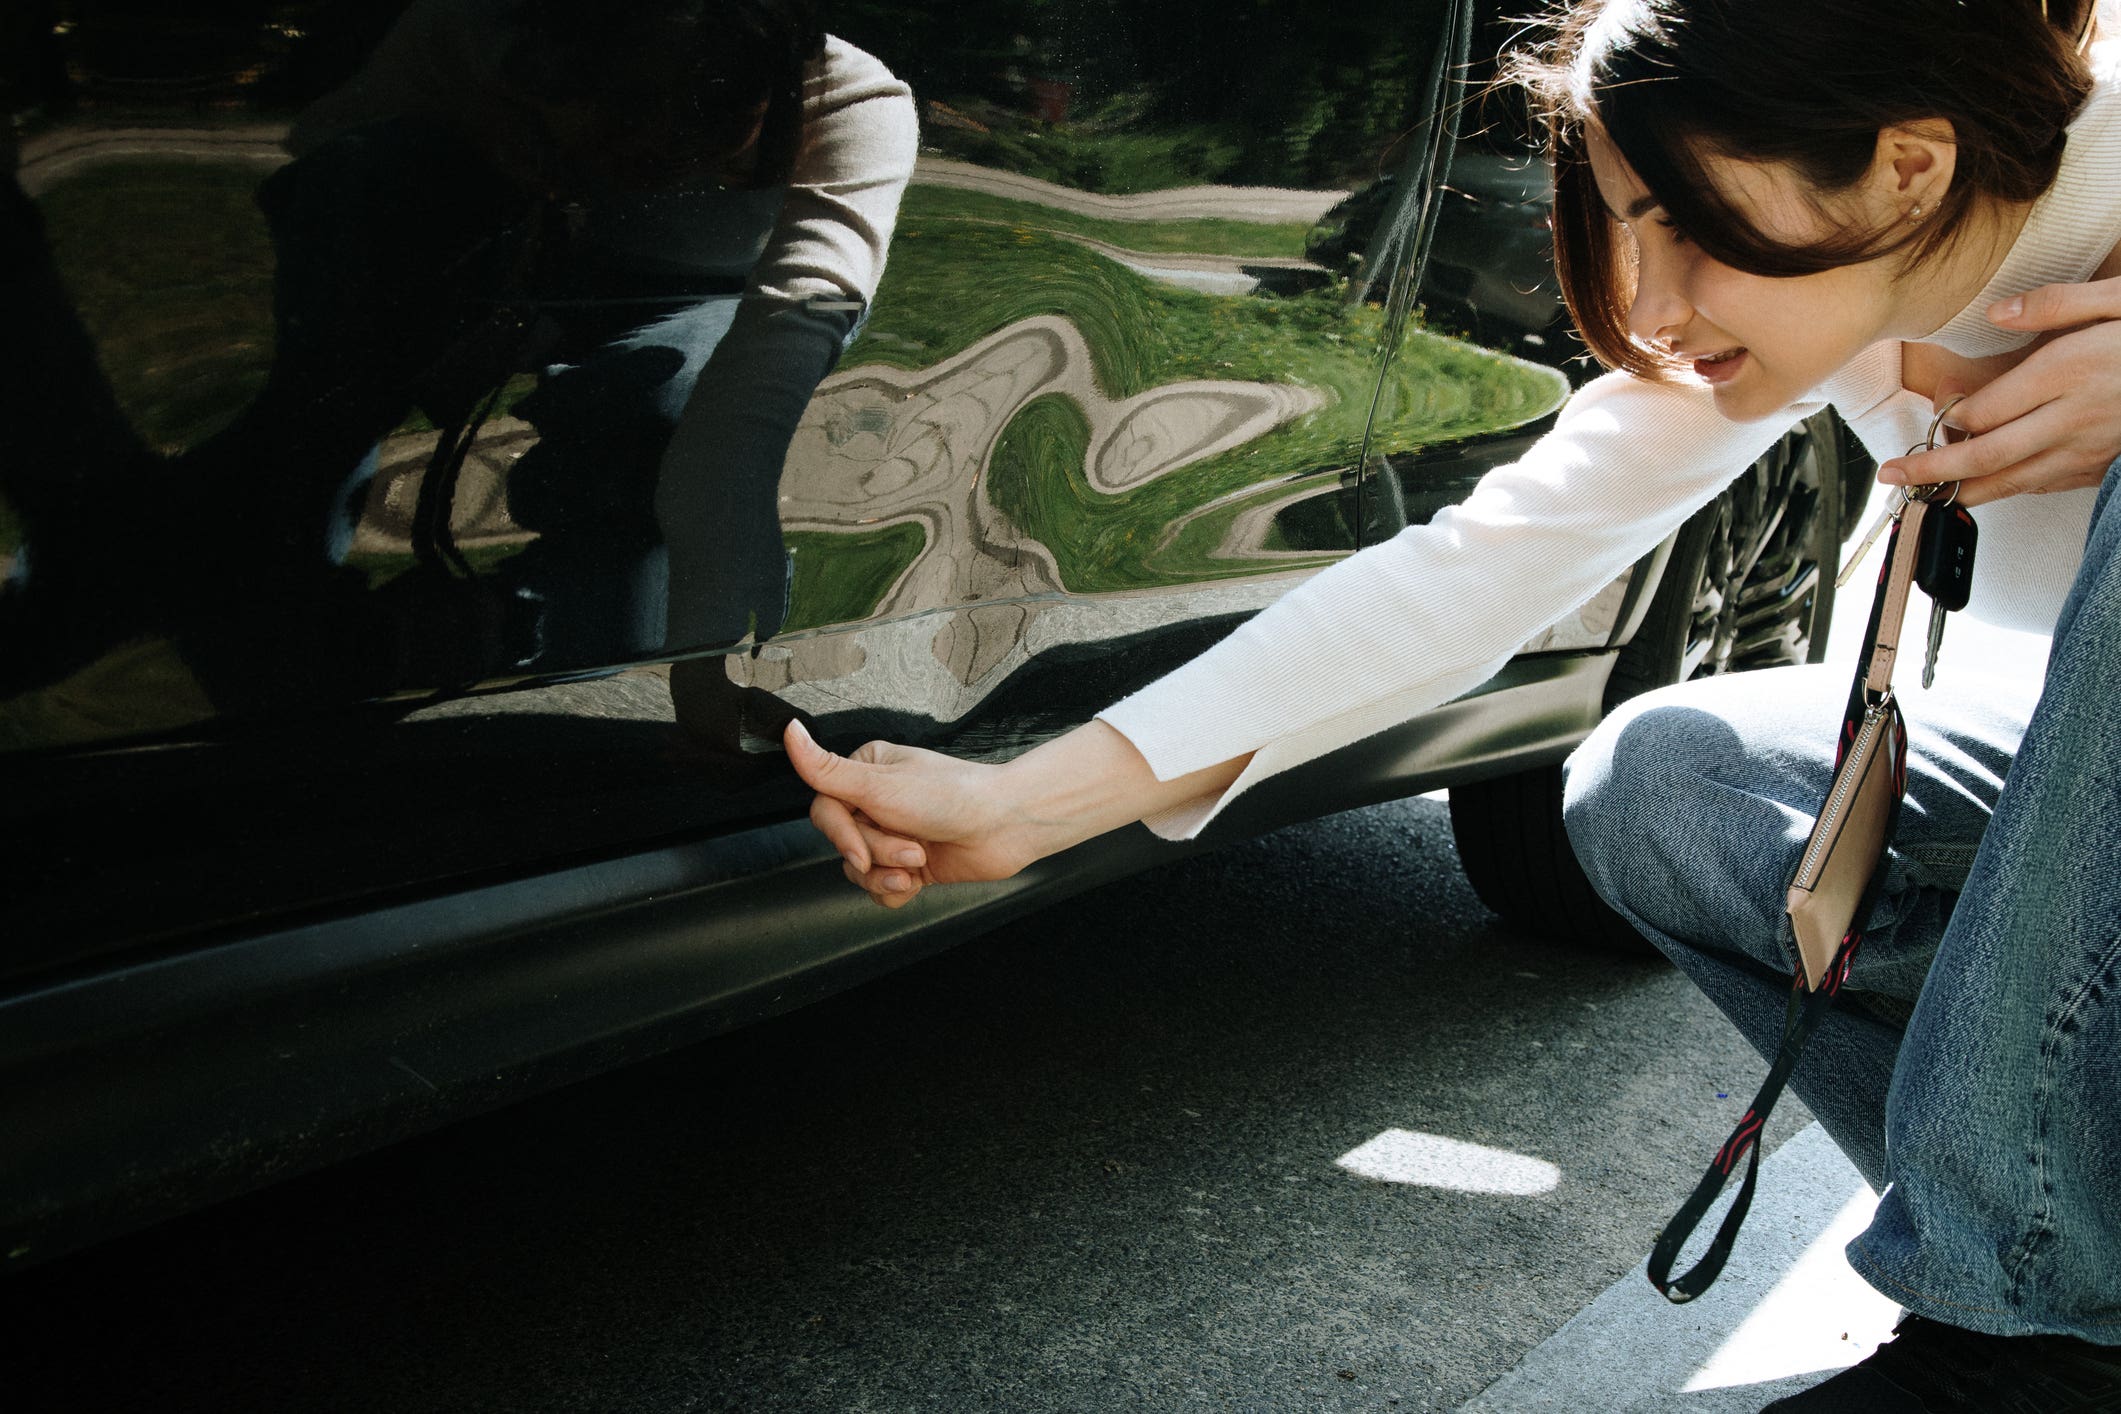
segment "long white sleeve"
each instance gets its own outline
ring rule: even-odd
[[[1194,837],[1234,798],[1261,780],[1387,729],[1471,690],[1499,670],[1525,641],[1579,605],[1672,532],[1768,449],[1788,425],[1832,404],[1879,460],[1902,453],[1919,438],[1931,416],[1927,401],[1903,390],[1899,343],[1870,346],[1810,397],[1761,422],[1733,423],[1718,414],[1705,384],[1655,384],[1608,373],[1576,392],[1549,433],[1516,462],[1487,474],[1464,502],[1314,576],[1199,657],[1098,715],[1139,749],[1161,780],[1252,753],[1252,760],[1232,786],[1144,822],[1168,839]],[[2024,628],[2050,624],[2069,582],[2089,513],[2089,493],[2068,493],[1986,508],[1982,574],[1992,587],[1987,617]]]
[[[770,241],[751,277],[751,289],[770,298],[790,300],[836,296],[870,303],[881,279],[898,208],[918,155],[918,119],[910,89],[878,60],[835,36],[827,38],[825,53],[805,80],[805,141]]]
[[[1215,648],[1099,715],[1138,748],[1162,780],[1253,752],[1251,763],[1230,790],[1147,822],[1161,835],[1189,838],[1255,782],[1392,726],[1475,687],[1496,671],[1521,643],[1590,597],[1673,531],[1773,444],[1788,423],[1823,404],[1800,404],[1779,420],[1733,424],[1719,415],[1707,386],[1660,384],[1609,373],[1575,393],[1553,428],[1518,461],[1489,473],[1463,503],[1323,571],[1246,623]]]

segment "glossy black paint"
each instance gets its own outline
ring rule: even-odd
[[[440,879],[787,811],[791,794],[745,759],[765,692],[841,741],[883,733],[982,753],[1019,750],[1186,657],[1304,573],[1393,525],[1358,505],[1361,450],[1418,461],[1457,430],[1392,412],[1420,398],[1414,252],[1437,217],[1449,127],[1427,122],[1455,53],[1449,5],[1224,13],[1221,7],[848,5],[841,28],[916,82],[924,145],[883,287],[867,312],[808,309],[793,353],[727,335],[746,265],[773,236],[779,193],[690,180],[542,197],[522,186],[517,131],[466,130],[377,102],[377,48],[401,5],[230,3],[167,8],[90,1],[42,6],[9,81],[20,152],[6,204],[10,282],[23,295],[0,481],[0,742],[23,766],[9,819],[45,892],[14,904],[21,932],[127,890],[82,861],[124,859],[196,880],[196,908],[99,909],[65,934],[90,949],[397,888]],[[668,436],[719,378],[788,409],[742,461],[673,460]],[[299,839],[284,886],[232,890],[198,860]],[[1500,359],[1486,420],[1521,421],[1556,389]],[[539,829],[472,831],[450,807],[405,810],[407,796],[510,803]],[[422,0],[391,51],[430,14],[479,14],[478,36],[506,35],[512,0]],[[662,539],[674,479],[712,485],[683,556]],[[1318,262],[1351,210],[1365,213],[1359,247]],[[656,702],[671,660],[708,653],[679,672],[678,712]],[[541,760],[597,762],[577,779]]]
[[[613,157],[609,179],[550,193],[522,115],[467,130],[401,113],[344,121],[346,93],[406,7],[353,0],[20,0],[3,8],[0,276],[11,323],[0,375],[0,1097],[36,1177],[0,1182],[0,1231],[23,1260],[796,1002],[1161,854],[1133,837],[1056,860],[1019,884],[886,916],[837,884],[772,739],[792,713],[842,748],[879,734],[995,759],[1057,734],[1211,643],[1306,574],[1447,504],[1541,429],[1575,376],[1544,279],[1541,180],[1506,131],[1454,146],[1437,118],[1469,8],[1451,0],[1341,6],[844,0],[827,24],[911,84],[922,144],[874,302],[806,298],[771,344],[751,342],[741,293],[784,208],[778,188]],[[1481,693],[1257,793],[1225,835],[1556,758],[1596,720],[1606,672],[1655,578],[1655,556]],[[720,397],[758,415],[770,433],[677,455],[692,408]],[[506,10],[515,0],[421,0],[411,11]]]

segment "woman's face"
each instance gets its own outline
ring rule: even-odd
[[[762,103],[718,113],[677,117],[645,105],[627,106],[580,103],[548,107],[543,115],[561,164],[577,193],[602,191],[645,192],[675,189],[712,179],[739,161],[758,142],[767,106]]]
[[[1892,334],[1897,303],[1893,260],[1876,260],[1805,276],[1772,278],[1741,272],[1708,256],[1676,228],[1608,139],[1594,130],[1589,135],[1589,156],[1599,194],[1632,243],[1638,264],[1628,329],[1635,341],[1679,356],[1713,389],[1719,413],[1737,422],[1770,416],[1812,390],[1867,345]],[[1785,167],[1722,161],[1710,166],[1741,213],[1765,236],[1793,244],[1819,234],[1824,220],[1797,176]],[[1873,213],[1850,213],[1854,219],[1873,219]]]

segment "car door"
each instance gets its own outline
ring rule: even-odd
[[[707,591],[662,618],[676,578],[656,507],[669,464],[642,408],[671,420],[716,388],[716,357],[780,198],[718,181],[635,204],[552,199],[532,212],[501,140],[421,127],[370,94],[436,24],[502,24],[501,0],[160,6],[74,0],[47,7],[10,89],[21,140],[8,274],[25,296],[0,522],[8,592],[0,733],[20,785],[9,806],[20,875],[43,882],[12,900],[17,934],[51,941],[24,965],[411,888],[795,814],[802,794],[769,753],[790,710],[842,745],[877,734],[999,755],[1063,729],[1188,656],[1358,541],[1360,462],[1518,422],[1550,395],[1546,369],[1404,327],[1438,129],[1430,124],[1460,5],[1220,5],[848,3],[839,33],[911,87],[921,144],[872,303],[824,310],[837,356],[785,386],[753,384],[798,411],[782,458],[709,445],[686,473],[748,488],[703,525]],[[512,58],[473,55],[463,85],[490,84]]]
[[[0,162],[0,742],[0,1117],[12,1138],[0,1213],[13,1263],[810,1000],[1063,892],[1163,856],[1118,836],[1010,880],[886,914],[844,888],[772,737],[792,712],[843,748],[876,733],[998,756],[1063,730],[1216,639],[1265,602],[1413,512],[1406,468],[1519,435],[1558,394],[1553,371],[1420,315],[1419,253],[1442,208],[1440,104],[1464,32],[1459,4],[844,0],[834,22],[861,92],[919,123],[895,220],[854,202],[839,234],[891,249],[873,299],[749,297],[789,199],[735,160],[664,183],[663,150],[582,98],[662,57],[627,25],[701,6],[587,7],[548,0],[38,0],[6,9],[0,96],[16,138]],[[1271,824],[1551,749],[1582,727],[1598,676],[1566,669],[1491,695],[1364,762],[1328,761],[1247,796]],[[703,399],[718,431],[672,453]],[[531,13],[559,28],[492,37]],[[430,122],[438,95],[471,125]]]
[[[955,6],[863,4],[842,12],[847,31],[904,64],[922,104],[923,147],[873,314],[798,433],[781,488],[796,568],[795,632],[727,662],[732,678],[773,689],[828,721],[851,701],[864,730],[1006,752],[1075,721],[1184,658],[1358,541],[1358,469],[1367,438],[1382,452],[1513,423],[1549,398],[1550,374],[1452,342],[1443,357],[1402,334],[1419,250],[1448,56],[1464,42],[1461,5],[1335,7],[1106,4]]]

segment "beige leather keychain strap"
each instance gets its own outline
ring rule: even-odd
[[[1900,512],[1900,530],[1894,544],[1894,553],[1881,585],[1883,600],[1877,619],[1864,684],[1873,701],[1889,691],[1920,548],[1922,525],[1930,504],[1925,497],[1910,498]]]
[[[1838,946],[1815,978],[1802,965],[1793,981],[1782,1037],[1760,1090],[1687,1200],[1661,1232],[1645,1267],[1649,1280],[1670,1301],[1682,1304],[1709,1288],[1724,1267],[1757,1189],[1763,1128],[1815,1030],[1823,1022],[1848,975],[1882,876],[1873,854],[1850,898],[1856,923],[1844,933],[1837,928]],[[1831,846],[1831,837],[1822,845],[1821,830],[1838,830],[1839,818],[1829,821],[1830,808],[1846,806],[1845,796],[1857,787],[1846,776],[1871,773],[1883,763],[1892,773],[1881,813],[1871,820],[1889,842],[1903,794],[1905,735],[1890,683],[1921,549],[1925,520],[1935,497],[1951,498],[1956,486],[1904,493],[1902,503],[1885,523],[1898,522],[1874,601],[1866,660],[1858,665],[1829,796],[1805,853]],[[1673,1274],[1681,1251],[1742,1162],[1747,1170],[1736,1195],[1703,1254],[1688,1271]],[[1877,738],[1865,739],[1863,728],[1876,719],[1887,743],[1883,757]],[[1915,451],[1933,447],[1944,417],[1940,412],[1926,443]]]

